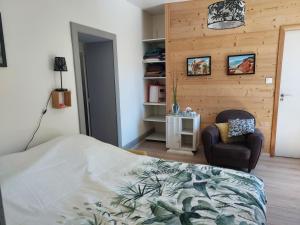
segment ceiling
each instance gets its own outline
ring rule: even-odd
[[[186,0],[126,0],[137,6],[150,13],[154,14],[158,13],[162,13],[163,11],[163,4],[168,3],[175,2],[179,2],[188,1]]]

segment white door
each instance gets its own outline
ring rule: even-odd
[[[281,81],[280,96],[278,112],[277,131],[275,153],[276,156],[282,156],[287,157],[300,158],[300,30],[296,30],[294,31],[287,31],[286,33],[284,46],[282,66]]]

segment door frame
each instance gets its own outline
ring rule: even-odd
[[[278,54],[277,60],[276,77],[275,83],[274,100],[273,113],[272,124],[271,137],[271,141],[270,154],[272,157],[275,156],[276,142],[277,129],[278,113],[279,102],[280,96],[281,80],[282,62],[284,50],[285,36],[285,35],[287,31],[300,30],[300,24],[295,24],[293,25],[285,25],[280,27],[279,35]]]
[[[115,88],[117,116],[117,124],[118,146],[120,147],[122,146],[121,131],[121,123],[120,106],[119,83],[118,65],[117,54],[117,40],[115,34],[104,31],[90,27],[82,25],[72,22],[70,22],[73,53],[73,57],[74,69],[76,85],[77,101],[78,107],[79,123],[80,133],[83,134],[87,134],[86,127],[86,123],[87,123],[85,114],[84,101],[84,97],[82,83],[82,78],[80,60],[79,43],[79,39],[78,35],[81,33],[99,37],[107,39],[113,41],[114,61]]]

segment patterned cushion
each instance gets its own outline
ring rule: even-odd
[[[229,128],[229,124],[227,123],[216,123],[215,125],[218,127],[222,142],[226,144],[229,143],[234,143],[243,142],[245,141],[245,137],[243,136],[229,137],[228,136]]]
[[[255,129],[255,126],[254,119],[236,119],[234,120],[230,120],[228,121],[229,125],[229,128],[228,137],[233,137],[248,134],[250,133],[254,133]]]

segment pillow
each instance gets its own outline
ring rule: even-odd
[[[255,130],[254,119],[237,119],[233,120],[229,120],[229,128],[228,137],[232,137],[239,136],[251,133],[254,133]]]
[[[217,123],[215,124],[219,130],[222,142],[226,144],[229,143],[238,142],[242,142],[246,139],[242,136],[232,137],[231,138],[228,136],[229,128],[229,124],[227,123]]]

